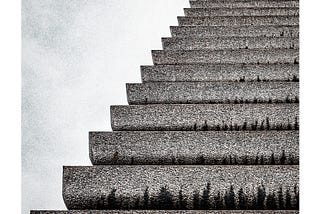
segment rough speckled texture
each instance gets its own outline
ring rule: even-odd
[[[281,186],[293,193],[294,186],[298,184],[299,180],[298,175],[299,167],[294,165],[290,166],[217,166],[189,165],[185,166],[169,165],[137,165],[133,166],[123,165],[116,165],[114,166],[105,166],[73,167],[65,166],[63,170],[63,198],[68,209],[95,209],[99,200],[102,195],[106,196],[110,193],[112,189],[116,189],[115,197],[128,198],[133,205],[137,197],[143,198],[144,192],[148,186],[149,197],[156,196],[161,188],[166,186],[173,196],[173,200],[177,201],[179,190],[181,190],[185,196],[188,209],[192,206],[192,196],[195,191],[202,191],[208,182],[214,184],[210,193],[211,196],[218,191],[224,192],[233,185],[235,193],[242,187],[246,195],[254,195],[258,186],[264,185],[267,193],[278,190]]]
[[[264,160],[263,164],[280,164],[283,150],[286,158],[283,163],[286,164],[298,164],[299,154],[299,135],[298,131],[254,131],[229,132],[221,131],[217,132],[211,131],[204,132],[200,131],[196,132],[177,132],[173,131],[169,132],[161,131],[145,132],[90,132],[89,136],[90,154],[90,159],[94,165],[115,164],[226,164],[229,162],[223,162],[224,159],[230,160],[230,155],[233,162],[228,164],[258,164],[251,161],[255,161],[257,156],[260,158],[263,154]],[[271,162],[271,157],[274,153],[274,163]]]
[[[266,63],[299,63],[299,50],[293,49],[242,49],[238,50],[152,50],[152,57],[154,64],[179,64],[202,63]]]
[[[261,65],[253,64],[203,64],[199,64],[195,65],[189,64],[191,65],[165,65],[145,66],[141,66],[141,76],[143,82],[164,81],[226,81],[238,81],[244,77],[244,81],[257,81],[258,75],[260,80],[281,81],[290,81],[294,79],[294,76],[297,80],[299,77],[299,64],[259,64]]]
[[[261,125],[265,126],[268,117],[271,128],[282,126],[283,129],[289,124],[293,124],[298,123],[299,108],[298,104],[221,104],[205,104],[185,105],[187,104],[173,105],[167,104],[165,105],[141,105],[119,106],[111,106],[111,123],[113,131],[120,130],[200,130],[204,128],[214,129],[218,124],[220,128],[224,126],[236,125],[241,126],[246,122],[248,127],[249,125],[257,123],[258,128]]]
[[[267,210],[261,211],[257,210],[251,211],[240,211],[234,210],[230,211],[224,210],[220,211],[206,210],[81,210],[59,211],[42,211],[38,210],[40,211],[31,211],[31,213],[29,214],[173,214],[177,213],[182,214],[297,214],[300,212],[298,211],[291,210],[273,211],[269,210],[268,212]]]
[[[127,97],[128,103],[136,105],[141,104],[163,104],[212,103],[232,103],[236,102],[245,103],[252,103],[256,102],[261,103],[274,103],[285,102],[289,103],[298,102],[299,92],[299,82],[174,82],[176,83],[170,82],[153,83],[134,84],[127,84]]]
[[[265,16],[270,15],[274,16],[277,15],[282,16],[286,16],[299,15],[299,9],[297,8],[186,8],[185,7],[184,12],[186,16]]]
[[[190,4],[191,8],[242,8],[249,8],[253,7],[266,8],[273,8],[275,7],[280,8],[284,8],[299,7],[299,0],[273,1],[264,0],[266,1],[259,0],[261,1],[245,1],[247,2],[236,1],[190,1]]]
[[[221,17],[178,17],[178,20],[179,26],[268,26],[273,25],[271,26],[286,25],[299,25],[299,17],[295,16],[243,16],[239,17],[229,16],[223,16],[225,17],[219,16]]]
[[[177,37],[171,38],[162,38],[162,42],[164,50],[200,50],[209,49],[213,50],[230,49],[251,49],[280,48],[295,49],[299,48],[299,38],[295,37],[230,37],[226,38],[226,37],[221,38],[213,37],[210,38],[188,37],[181,38]]]
[[[170,29],[173,37],[210,37],[214,36],[219,37],[242,36],[246,37],[265,36],[271,37],[290,36],[299,36],[299,26],[248,26],[244,27],[230,26],[221,27],[215,26],[171,26]]]

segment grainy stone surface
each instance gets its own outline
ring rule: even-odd
[[[230,16],[223,16],[225,17],[219,16],[221,17],[178,17],[178,20],[179,26],[267,26],[290,25],[294,26],[295,25],[299,25],[299,17],[295,16],[242,16],[238,17]]]
[[[162,42],[164,50],[202,50],[207,49],[211,50],[234,49],[261,49],[276,48],[299,49],[299,38],[295,37],[234,37],[227,37],[222,38],[212,37],[211,38],[187,37],[182,38],[176,37],[171,38],[162,38]]]
[[[266,16],[270,15],[273,16],[277,15],[278,16],[288,16],[299,15],[299,9],[297,8],[185,8],[184,10],[185,16]]]
[[[238,132],[224,131],[199,131],[195,132],[163,131],[157,131],[127,132],[124,131],[120,132],[90,132],[89,137],[90,156],[91,162],[95,165],[122,164],[281,164],[281,158],[287,157],[283,160],[282,164],[298,164],[299,160],[299,135],[298,131],[245,131]],[[270,159],[274,153],[274,162]],[[261,156],[263,156],[263,163],[261,163]],[[257,156],[259,161],[255,163]],[[232,162],[229,161],[231,156]]]
[[[168,166],[162,165],[137,165],[133,166],[123,165],[116,165],[114,166],[91,166],[87,167],[77,166],[65,166],[63,170],[63,198],[68,209],[95,209],[101,197],[106,198],[114,188],[115,192],[115,197],[127,200],[128,207],[133,206],[138,197],[142,198],[147,187],[149,197],[157,196],[161,187],[167,187],[172,196],[174,201],[177,201],[179,192],[181,189],[185,197],[188,209],[192,208],[192,199],[195,191],[201,191],[205,188],[207,183],[212,183],[210,194],[211,198],[217,191],[224,192],[232,185],[236,193],[242,187],[246,195],[255,195],[257,189],[260,185],[264,185],[266,193],[275,192],[282,186],[285,192],[287,188],[291,194],[299,181],[298,175],[299,167],[294,165],[288,166],[279,165],[271,166],[219,166],[189,165],[185,166],[169,165]]]
[[[194,65],[190,64],[188,65],[165,65],[145,66],[141,66],[141,76],[143,82],[149,82],[160,81],[160,82],[173,81],[240,81],[240,79],[247,81],[257,81],[258,76],[260,80],[281,81],[291,81],[295,79],[299,79],[299,64],[230,64],[198,64]]]
[[[155,65],[162,64],[188,64],[195,63],[236,63],[299,63],[299,50],[293,49],[242,49],[238,50],[156,50],[152,51],[152,58]]]
[[[288,210],[277,211],[275,210],[267,210],[261,211],[257,210],[251,211],[250,210],[246,211],[242,211],[234,210],[230,211],[226,210],[221,211],[207,210],[81,210],[59,211],[48,211],[42,210],[44,211],[38,210],[40,211],[31,211],[31,214],[150,214],[173,214],[177,213],[186,214],[298,214],[299,212],[300,211]]]
[[[265,127],[267,123],[267,117],[270,124],[271,129],[281,126],[284,128],[288,125],[298,123],[299,105],[297,104],[197,104],[193,105],[189,104],[181,104],[177,105],[167,104],[165,105],[141,105],[119,106],[111,106],[111,123],[113,131],[134,130],[200,130],[206,128],[209,130],[215,129],[217,125],[220,127],[235,125],[242,126],[245,122],[248,127],[257,123],[257,127]]]
[[[218,103],[275,103],[284,102],[291,103],[298,102],[299,92],[299,82],[173,82],[157,82],[159,83],[126,84],[127,92],[127,99],[129,104],[137,105],[146,104],[177,104]]]
[[[213,37],[211,36],[220,37],[225,37],[236,36],[241,37],[239,36],[245,37],[266,36],[270,37],[293,36],[299,36],[299,26],[247,26],[243,27],[235,26],[225,26],[221,27],[217,26],[171,26],[170,29],[173,37]]]
[[[278,1],[270,1],[266,0],[264,1],[261,0],[257,1],[218,1],[190,1],[190,4],[191,8],[225,8],[223,7],[232,8],[249,8],[253,7],[262,8],[272,8],[276,7],[279,8],[284,8],[299,7],[299,2],[298,0]]]

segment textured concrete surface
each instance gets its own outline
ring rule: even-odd
[[[221,17],[178,17],[178,20],[179,26],[266,26],[273,25],[271,26],[286,25],[299,25],[299,17],[295,16],[243,16],[239,17],[229,16],[223,16],[225,17],[219,16]]]
[[[252,124],[256,124],[259,129],[260,126],[265,127],[268,119],[271,129],[279,128],[280,129],[286,129],[289,124],[293,125],[298,122],[299,106],[298,104],[202,104],[188,105],[184,104],[174,105],[167,104],[165,105],[147,105],[111,106],[111,126],[114,131],[125,130],[197,130],[206,129],[210,130],[227,126],[230,127],[235,125],[242,126],[245,122],[249,128]]]
[[[202,63],[299,63],[299,50],[293,49],[242,49],[238,50],[178,50],[152,50],[152,57],[154,64],[179,64]]]
[[[177,37],[171,38],[162,38],[162,42],[164,50],[199,50],[208,49],[212,50],[231,49],[253,49],[276,48],[280,48],[295,49],[299,48],[299,38],[295,37],[235,37],[221,38],[213,37],[209,38],[189,37],[191,38],[185,37],[181,38]]]
[[[87,167],[79,166],[65,166],[63,170],[63,198],[68,209],[93,209],[97,207],[97,203],[102,196],[105,197],[110,194],[111,190],[115,190],[115,197],[127,200],[128,207],[133,206],[134,202],[138,197],[142,198],[147,187],[149,196],[152,197],[157,195],[161,187],[167,187],[172,196],[174,201],[178,200],[178,194],[181,189],[186,198],[187,208],[191,208],[193,195],[195,191],[201,192],[206,186],[207,183],[212,183],[212,188],[210,194],[211,196],[218,192],[225,192],[232,184],[235,192],[242,188],[246,195],[250,195],[254,196],[256,189],[261,185],[265,185],[266,193],[275,192],[282,186],[284,191],[287,189],[292,193],[299,180],[298,173],[300,168],[296,165],[286,166],[282,165],[270,166],[217,166],[189,165],[185,166],[169,165],[154,165],[137,165],[133,166],[123,165],[117,165],[113,166],[91,166]]]
[[[31,213],[29,214],[150,214],[173,214],[177,213],[182,214],[298,214],[299,212],[300,211],[288,210],[277,210],[279,211],[271,210],[265,210],[261,211],[257,210],[251,211],[240,211],[234,210],[230,211],[224,210],[220,211],[208,210],[81,210],[59,211],[42,211],[38,210],[40,211],[31,211]]]
[[[245,37],[266,36],[270,37],[291,36],[299,36],[299,26],[248,26],[244,27],[230,26],[225,26],[221,27],[217,26],[171,26],[170,28],[172,36],[175,37],[220,37],[241,36]]]
[[[162,131],[124,132],[89,132],[90,158],[93,165],[124,164],[254,164],[258,156],[258,164],[281,164],[281,157],[286,159],[282,159],[282,164],[298,164],[299,160],[299,135],[298,131],[245,131],[238,132],[224,131],[210,131],[184,132],[174,131],[168,132]],[[263,156],[263,162],[261,163],[261,156]],[[273,153],[274,161],[271,160]],[[232,162],[229,161],[231,156]]]
[[[141,66],[141,77],[143,82],[164,81],[240,81],[240,79],[247,81],[257,81],[258,76],[260,80],[281,81],[290,81],[299,79],[299,64],[259,64],[261,65],[253,64],[206,64],[200,64],[194,65],[190,64],[188,65],[165,65],[145,66]]]
[[[275,8],[273,7],[280,8],[284,8],[299,7],[299,1],[297,0],[273,1],[264,0],[266,1],[190,1],[190,4],[191,8],[221,8],[225,7],[230,8],[240,8],[244,7],[245,8],[249,7],[249,8],[253,7],[268,8]]]
[[[281,102],[291,103],[298,102],[299,94],[299,82],[173,82],[163,82],[153,83],[144,83],[126,84],[127,92],[127,99],[129,104],[137,105],[142,104],[180,104],[213,103],[277,103]]]
[[[186,16],[269,16],[267,15],[274,16],[288,16],[299,15],[299,9],[297,8],[184,8],[185,17]]]

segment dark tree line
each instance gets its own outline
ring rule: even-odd
[[[193,126],[193,130],[196,131],[257,131],[262,130],[260,131],[269,130],[299,130],[299,125],[298,118],[296,117],[294,122],[289,121],[286,123],[272,124],[270,121],[269,117],[266,117],[266,119],[261,121],[256,120],[250,124],[246,121],[241,124],[234,123],[228,124],[223,121],[222,120],[222,124],[218,124],[212,125],[209,126],[207,121],[204,121],[204,124],[199,124],[195,123]]]
[[[256,193],[248,195],[242,187],[236,192],[232,184],[225,192],[211,193],[211,184],[207,183],[205,187],[202,191],[194,191],[192,197],[187,197],[180,188],[176,198],[173,193],[170,192],[168,187],[166,186],[161,187],[158,193],[154,196],[150,196],[148,187],[146,188],[142,199],[138,197],[134,199],[130,198],[125,198],[120,196],[116,197],[116,189],[112,189],[108,196],[102,194],[94,207],[98,209],[151,209],[173,210],[171,209],[182,210],[190,209],[199,210],[299,210],[299,192],[296,184],[292,192],[288,189],[284,190],[281,185],[278,190],[267,193],[263,184],[256,188]]]

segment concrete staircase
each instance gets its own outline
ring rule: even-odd
[[[178,17],[179,26],[171,26],[172,38],[162,38],[163,50],[152,50],[153,66],[141,66],[142,83],[127,84],[127,96],[129,105],[121,106],[111,106],[111,118],[112,132],[89,132],[90,158],[94,166],[64,166],[63,171],[63,198],[69,211],[31,211],[32,214],[98,214],[121,213],[208,213],[217,214],[268,213],[288,214],[299,213],[299,1],[293,0],[190,0],[191,8],[185,8],[185,17]]]

